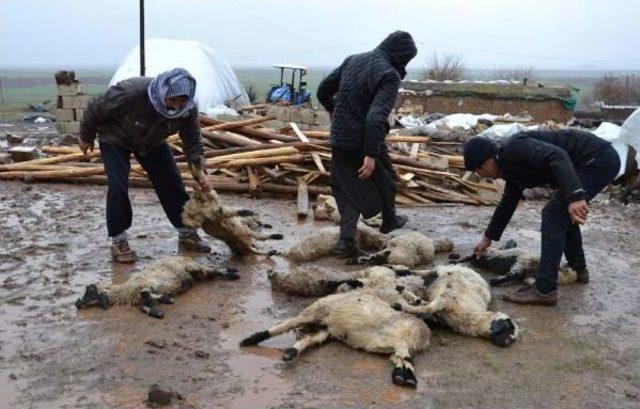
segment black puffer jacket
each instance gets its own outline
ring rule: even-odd
[[[104,93],[96,95],[90,100],[85,112],[81,127],[80,136],[82,140],[91,144],[97,136],[102,141],[137,152],[143,155],[166,139],[170,135],[178,132],[183,142],[185,155],[190,163],[200,164],[204,154],[198,120],[198,110],[194,107],[185,117],[174,119],[168,119],[157,112],[148,97],[148,87],[153,78],[143,77],[137,77],[122,81],[111,87]]]
[[[579,170],[586,167],[611,144],[610,143],[590,133],[571,129],[553,131],[534,131],[522,132],[508,138],[498,147],[495,159],[502,176],[506,183],[503,196],[484,235],[493,240],[499,240],[514,212],[525,188],[548,186],[557,188],[567,204],[585,198],[585,194],[578,175]]]
[[[388,130],[387,118],[393,107],[402,78],[406,75],[405,67],[417,53],[417,49],[410,34],[402,31],[396,31],[388,36],[379,46],[372,51],[350,56],[324,79],[318,89],[317,96],[320,103],[332,114],[331,143],[335,146],[348,149],[362,151],[369,156],[375,156],[379,154]]]

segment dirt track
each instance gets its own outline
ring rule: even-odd
[[[200,284],[165,309],[167,316],[163,321],[145,317],[135,309],[124,308],[77,310],[73,304],[85,285],[102,279],[124,281],[130,270],[111,265],[103,213],[106,192],[105,188],[0,183],[0,397],[0,407],[41,408],[66,407],[142,408],[150,385],[156,383],[173,388],[186,398],[175,407],[238,408],[357,408],[361,407],[446,408],[472,407],[483,408],[639,408],[640,400],[640,209],[615,205],[596,205],[583,235],[593,279],[591,285],[562,287],[560,306],[549,308],[509,305],[500,300],[503,289],[495,290],[493,307],[514,315],[522,329],[522,339],[509,349],[500,349],[483,340],[468,338],[448,332],[434,331],[430,348],[416,357],[418,391],[393,387],[390,378],[391,365],[387,358],[356,351],[334,342],[305,354],[289,368],[280,363],[280,349],[292,343],[293,335],[272,339],[260,347],[241,349],[236,345],[243,336],[295,314],[312,301],[272,293],[265,275],[267,268],[287,268],[281,259],[232,260],[221,243],[210,240],[219,254],[210,256],[209,263],[239,266],[242,279],[236,282],[215,282]],[[466,254],[480,234],[492,209],[469,206],[403,210],[411,217],[410,228],[453,238],[460,254]],[[160,257],[176,253],[176,237],[151,190],[134,190],[131,194],[134,205],[134,224],[131,243],[141,257],[136,268]],[[252,200],[247,197],[223,195],[228,204],[255,209],[287,239],[272,246],[283,250],[296,236],[317,226],[315,222],[296,223],[294,202],[283,200]],[[518,240],[521,247],[538,249],[538,204],[524,204],[504,236]]]

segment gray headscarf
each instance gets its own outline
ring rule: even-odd
[[[186,116],[189,110],[196,106],[194,99],[196,86],[196,80],[192,77],[188,71],[182,68],[176,68],[157,75],[150,84],[148,89],[148,93],[150,100],[156,111],[166,118],[173,119]],[[182,109],[178,111],[169,110],[165,103],[165,97],[177,97],[184,96],[188,98],[188,101]]]

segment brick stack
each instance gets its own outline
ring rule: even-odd
[[[82,83],[75,79],[75,73],[71,71],[63,71],[56,73],[56,78],[58,98],[57,107],[55,114],[57,126],[57,131],[62,134],[78,135],[80,131],[80,124],[84,114],[84,110],[91,96],[84,93],[84,88]]]

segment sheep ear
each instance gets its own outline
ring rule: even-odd
[[[434,271],[430,273],[423,278],[423,283],[424,287],[428,287],[432,285],[438,278],[439,277],[437,272],[435,271]]]

